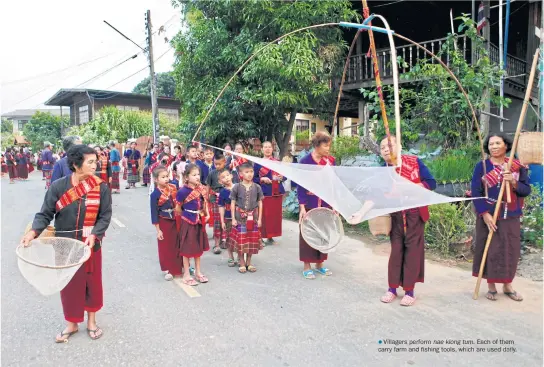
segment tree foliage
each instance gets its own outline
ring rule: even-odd
[[[168,97],[173,98],[175,95],[175,91],[176,87],[174,78],[172,72],[167,72],[163,73],[156,73],[157,83],[157,91],[159,97]],[[148,76],[137,84],[133,89],[132,93],[144,94],[145,95],[150,95],[150,77]]]
[[[48,112],[43,112],[37,111],[32,117],[28,123],[24,125],[23,134],[27,141],[29,141],[34,151],[40,151],[43,147],[43,143],[47,141],[57,146],[61,140],[61,123],[66,127],[69,123],[69,119],[66,115],[62,117],[53,115]]]
[[[173,0],[180,8],[185,24],[184,30],[177,35],[173,41],[178,52],[174,71],[177,84],[177,95],[182,102],[182,131],[191,137],[218,94],[233,74],[253,53],[280,36],[302,27],[323,23],[353,20],[357,16],[348,0],[326,1],[281,1],[264,0],[230,1]],[[250,62],[238,77],[233,80],[204,126],[203,135],[208,142],[222,145],[228,138],[236,140],[253,137],[269,140],[275,138],[280,148],[281,154],[285,153],[294,122],[296,113],[311,112],[325,119],[334,107],[333,92],[330,86],[333,77],[338,75],[347,46],[342,39],[342,31],[335,27],[327,27],[304,31],[294,34],[271,46]]]
[[[2,119],[1,122],[1,133],[12,133],[13,131],[13,122],[9,120],[5,119]]]
[[[85,143],[105,144],[111,140],[125,143],[128,139],[143,136],[152,136],[152,115],[150,111],[123,111],[118,109],[114,106],[107,106],[98,111],[98,112],[93,120],[85,124],[72,127],[69,134],[80,135]],[[160,135],[166,135],[172,138],[180,138],[178,121],[160,113],[159,117]]]
[[[448,148],[455,148],[471,144],[477,139],[476,131],[473,127],[472,113],[465,98],[455,82],[443,67],[429,58],[423,58],[408,72],[400,76],[404,79],[418,81],[413,88],[404,88],[400,89],[402,139],[409,142],[417,140],[419,133],[423,133],[428,142]],[[504,71],[500,70],[499,65],[492,63],[482,38],[478,36],[474,22],[465,15],[457,19],[463,20],[458,30],[469,39],[479,57],[472,64],[466,59],[461,47],[454,47],[457,36],[450,34],[437,54],[443,60],[449,60],[449,66],[466,91],[472,104],[476,111],[483,108],[485,101],[483,97],[485,89],[489,91],[489,95],[492,105],[509,107],[510,99],[501,97],[498,93],[498,84]],[[374,114],[373,119],[377,122],[375,134],[378,138],[386,134],[382,123],[377,92],[362,90],[364,97],[370,100],[369,111]],[[388,116],[394,121],[394,107],[392,87],[385,87]],[[401,66],[408,66],[400,56],[397,60]],[[394,123],[390,128],[394,130]]]

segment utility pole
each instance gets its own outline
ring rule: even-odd
[[[152,27],[150,15],[150,10],[147,10],[146,15],[146,26],[147,32],[148,54],[150,73],[151,102],[152,104],[153,131],[153,142],[156,143],[158,142],[159,134],[159,129],[158,106],[157,99],[156,82],[156,78],[154,70],[153,48],[152,41]]]

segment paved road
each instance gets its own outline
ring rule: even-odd
[[[328,265],[335,274],[331,277],[310,281],[302,278],[298,254],[296,224],[285,221],[284,236],[277,246],[268,247],[255,258],[256,274],[240,274],[226,265],[226,255],[205,254],[202,267],[211,282],[195,289],[201,297],[190,297],[178,283],[164,281],[159,269],[154,231],[149,222],[146,189],[126,190],[113,197],[116,222],[112,222],[103,250],[105,305],[97,319],[105,334],[99,341],[91,341],[83,331],[73,336],[68,344],[54,344],[54,337],[64,326],[59,296],[42,297],[20,276],[14,250],[22,231],[39,208],[45,191],[39,174],[31,174],[31,180],[10,185],[2,178],[1,318],[2,334],[1,363],[6,366],[224,366],[236,364],[248,366],[454,366],[509,365],[542,366],[542,284],[521,278],[516,280],[516,288],[526,297],[524,302],[516,303],[502,296],[493,304],[482,296],[477,302],[470,299],[474,281],[468,272],[428,262],[426,283],[417,287],[417,306],[405,309],[397,303],[386,305],[378,301],[386,285],[387,246],[370,247],[354,239],[347,240],[342,249],[331,255]],[[508,340],[515,344],[465,345],[469,347],[484,347],[483,351],[464,352],[456,351],[446,352],[437,348],[464,347],[450,344],[421,344],[428,341],[463,340],[476,343],[476,339],[494,341],[499,339]],[[397,348],[421,348],[416,350],[391,349],[396,345],[377,342],[386,339],[398,340]],[[515,352],[487,352],[487,347],[515,348]],[[413,340],[413,345],[401,344]]]

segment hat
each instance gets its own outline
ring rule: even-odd
[[[44,147],[53,146],[55,146],[53,144],[48,141],[44,141]]]

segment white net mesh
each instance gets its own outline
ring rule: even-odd
[[[27,281],[39,291],[43,295],[47,296],[61,291],[68,283],[83,263],[90,257],[91,249],[82,242],[71,238],[51,237],[46,238],[40,237],[31,241],[29,246],[25,247],[21,245],[17,247],[16,252],[18,259],[18,266],[21,273]]]
[[[284,176],[313,193],[327,203],[344,217],[349,224],[357,224],[370,219],[407,209],[445,203],[476,199],[452,198],[438,194],[424,188],[402,177],[395,171],[395,167],[361,167],[327,166],[288,163],[269,160],[231,152],[231,154],[241,156],[252,162],[257,163]]]
[[[302,236],[309,246],[323,253],[333,252],[335,249],[341,242],[344,237],[344,230],[342,222],[339,216],[335,214],[332,210],[325,208],[316,208],[307,212],[301,223],[301,232]]]

